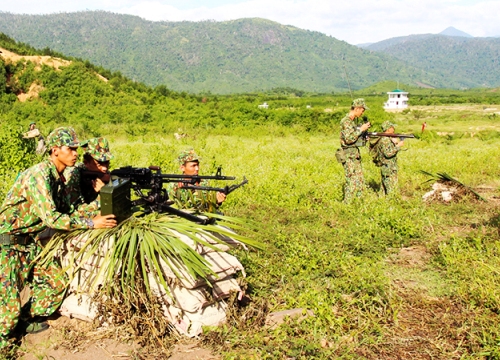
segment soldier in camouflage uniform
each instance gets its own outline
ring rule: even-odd
[[[397,155],[404,143],[404,142],[396,138],[382,137],[377,141],[376,148],[376,152],[380,162],[382,185],[384,191],[386,195],[393,193],[398,189],[398,174]],[[388,121],[385,121],[382,125],[382,131],[388,133],[395,133],[395,125]]]
[[[361,127],[357,127],[356,123],[356,119],[362,116],[367,107],[364,100],[360,98],[353,101],[350,111],[340,122],[340,140],[341,148],[339,151],[344,155],[341,157],[345,173],[344,198],[344,203],[350,203],[354,197],[361,197],[364,187],[364,181],[361,163],[361,159],[359,147],[364,145],[364,140],[361,136],[370,126],[369,122],[364,123]]]
[[[226,200],[226,195],[220,191],[215,194],[215,200],[213,197],[213,192],[196,190],[183,189],[183,182],[177,183],[170,183],[167,187],[169,198],[174,200],[180,208],[193,208],[203,211],[213,212]],[[194,149],[190,149],[181,152],[177,158],[182,174],[194,176],[199,174],[199,156],[195,153]],[[208,180],[204,180],[192,185],[201,186],[209,186]]]
[[[114,157],[109,148],[109,143],[107,139],[100,137],[87,140],[81,145],[84,150],[83,163],[79,163],[72,167],[66,169],[65,173],[70,195],[70,203],[77,207],[79,212],[84,215],[91,217],[98,215],[100,210],[100,203],[99,192],[102,187],[109,182],[110,178],[109,168],[110,162]],[[92,172],[91,176],[82,176],[83,172]]]
[[[47,329],[49,324],[42,322],[43,318],[53,313],[62,301],[65,288],[64,279],[59,266],[55,260],[42,265],[33,261],[41,251],[40,236],[41,232],[49,227],[60,230],[103,228],[117,226],[113,215],[86,218],[75,212],[68,200],[69,198],[63,174],[66,167],[75,165],[77,157],[76,148],[80,145],[73,128],[56,128],[47,138],[49,153],[48,158],[20,174],[7,195],[0,209],[0,349],[9,346],[8,336],[18,323],[21,315],[29,320],[21,321],[22,329],[28,332],[38,332]],[[20,292],[27,283],[31,287],[30,299],[21,311]]]

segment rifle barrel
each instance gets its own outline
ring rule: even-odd
[[[394,133],[376,132],[368,132],[367,135],[369,137],[388,137],[407,138],[415,138],[415,135],[413,134],[400,134]]]

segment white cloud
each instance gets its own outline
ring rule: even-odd
[[[0,10],[21,13],[46,13],[66,11],[93,10],[104,10],[135,15],[154,21],[165,20],[171,21],[232,20],[240,18],[259,17],[269,19],[285,25],[291,25],[304,29],[318,31],[353,44],[379,41],[391,37],[427,33],[439,33],[450,25],[474,36],[493,36],[500,35],[500,23],[497,19],[500,9],[500,0],[418,0],[359,0],[354,3],[349,1],[315,0],[214,0],[210,1],[192,0],[177,1],[171,0],[144,1],[140,0],[46,0],[42,2],[37,0],[26,0],[18,3],[10,2],[0,6]]]
[[[399,0],[358,0],[354,6],[352,2],[335,2],[328,0],[251,0],[243,2],[218,6],[213,8],[201,7],[184,10],[180,10],[171,5],[164,5],[159,1],[138,3],[130,7],[122,7],[119,12],[138,15],[150,20],[164,20],[175,21],[186,20],[197,21],[211,19],[221,21],[252,17],[260,17],[305,29],[322,32],[353,44],[379,41],[391,37],[427,33],[438,33],[451,25],[474,36],[484,36],[500,34],[500,26],[495,14],[500,13],[500,1],[460,2],[453,0],[443,0],[438,2],[434,0],[407,1]]]

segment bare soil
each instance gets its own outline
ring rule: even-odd
[[[71,61],[53,57],[49,56],[39,56],[41,55],[31,56],[19,55],[0,47],[0,52],[1,50],[0,56],[4,59],[16,64],[19,60],[24,59],[32,62],[36,65],[38,69],[41,69],[41,65],[45,65],[54,67],[57,71],[61,66],[66,66],[72,63]]]
[[[49,321],[50,329],[37,334],[29,334],[23,337],[17,355],[17,359],[30,360],[46,359],[61,360],[80,360],[97,359],[101,360],[114,359],[148,359],[196,360],[200,359],[213,360],[220,360],[221,358],[210,350],[204,347],[195,339],[182,338],[164,353],[169,355],[150,354],[137,343],[120,341],[109,335],[113,332],[108,329],[101,331],[92,330],[91,324],[75,319],[70,319],[63,316],[59,316]]]

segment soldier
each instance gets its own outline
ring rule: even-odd
[[[192,190],[183,189],[183,182],[177,183],[170,183],[168,189],[169,197],[176,200],[178,204],[181,208],[196,208],[200,210],[207,210],[207,207],[210,208],[210,193],[206,191]],[[200,159],[193,149],[189,149],[181,152],[177,159],[180,165],[180,169],[184,175],[189,175],[194,176],[198,175],[200,166],[199,161]],[[226,194],[220,192],[216,192],[215,207],[219,207],[226,199]],[[202,181],[192,185],[201,186],[208,186],[208,180],[202,180]]]
[[[392,193],[398,189],[398,176],[397,155],[404,143],[404,142],[396,138],[382,137],[376,142],[374,150],[379,161],[381,172],[382,186],[385,193],[387,195]],[[395,125],[389,121],[385,121],[382,125],[382,131],[388,133],[395,133]]]
[[[110,151],[108,140],[102,137],[88,140],[81,145],[84,150],[83,163],[79,163],[73,167],[67,169],[67,185],[69,189],[70,197],[70,203],[77,207],[80,212],[89,216],[94,216],[98,214],[100,209],[100,204],[99,193],[101,188],[110,181],[109,165],[114,156]]]
[[[32,121],[29,125],[28,130],[26,133],[24,133],[23,137],[27,139],[34,139],[38,138],[36,150],[35,150],[38,155],[42,155],[46,151],[45,140],[43,136],[40,132],[36,127],[36,123]]]
[[[344,168],[346,181],[344,187],[344,203],[350,203],[354,196],[361,197],[364,187],[364,181],[361,163],[361,159],[359,147],[364,146],[364,140],[361,135],[371,126],[370,122],[365,123],[358,128],[356,124],[356,119],[362,116],[365,110],[369,109],[366,105],[364,99],[361,98],[353,100],[349,113],[340,121],[340,139],[342,158],[342,163]]]
[[[75,165],[77,157],[77,149],[80,145],[73,128],[57,128],[47,136],[48,157],[40,163],[28,169],[19,175],[7,195],[0,209],[0,349],[9,346],[8,335],[20,323],[24,331],[32,333],[42,331],[48,328],[48,324],[42,320],[52,314],[59,306],[62,301],[65,288],[64,280],[59,266],[55,260],[42,265],[33,261],[42,250],[40,239],[41,232],[49,227],[58,230],[89,229],[94,228],[110,228],[116,226],[114,215],[98,216],[91,218],[81,217],[69,204],[67,190],[63,173],[66,167]],[[31,297],[21,311],[20,292],[27,283],[31,288]],[[21,315],[27,319],[19,321]]]

